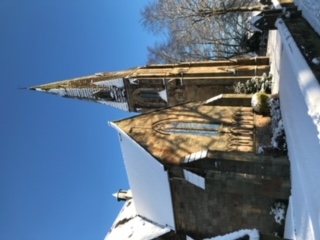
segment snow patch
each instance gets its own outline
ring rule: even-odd
[[[161,227],[161,226],[142,217],[137,214],[134,204],[134,200],[129,200],[125,202],[125,203],[109,232],[105,238],[105,240],[112,240],[127,239],[134,240],[149,239],[153,239],[158,237],[170,231],[170,228],[166,227]]]
[[[159,92],[158,93],[161,98],[162,99],[167,102],[168,102],[167,93],[166,89],[163,90]]]
[[[257,27],[259,23],[257,22],[260,21],[263,16],[259,15],[254,15],[256,16],[253,16],[248,20],[249,24],[250,27],[252,32],[262,32],[262,30]]]
[[[187,181],[194,185],[195,185],[203,189],[205,189],[205,179],[202,177],[196,174],[184,169],[183,171],[184,175],[184,177],[186,180]]]
[[[317,57],[312,59],[312,63],[316,65],[320,65],[320,57]]]
[[[205,101],[205,104],[207,104],[215,101],[219,99],[223,98],[223,94],[219,94],[221,95],[218,95],[209,99]]]
[[[274,4],[275,9],[282,9],[282,7],[278,0],[272,0],[273,6]]]
[[[284,152],[287,152],[287,146],[286,142],[284,126],[281,114],[280,104],[280,100],[278,98],[274,97],[269,100],[270,110],[270,111],[272,118],[272,132],[273,134],[271,140],[271,144],[273,148]]]
[[[124,82],[122,78],[118,78],[120,79],[111,79],[110,81],[110,79],[97,82],[92,83],[99,86],[103,86],[110,87],[115,86],[119,88],[123,88],[124,86]]]
[[[255,111],[259,111],[258,110],[260,107],[260,102],[258,97],[257,94],[255,94],[252,96],[251,103],[252,107]]]
[[[286,209],[286,205],[285,204],[280,202],[276,202],[271,208],[270,215],[273,215],[274,217],[275,222],[281,225],[282,225],[285,218]]]
[[[129,81],[130,84],[138,84],[138,79],[135,78],[133,79],[130,78]]]
[[[309,112],[310,107],[309,102],[314,103],[319,102],[318,94],[319,84],[316,82],[312,83],[307,75],[303,75],[309,72],[307,64],[299,59],[302,55],[297,53],[297,49],[291,43],[288,47],[288,41],[291,42],[291,37],[283,34],[281,27],[280,31],[276,31],[275,40],[271,48],[277,54],[273,54],[271,60],[277,63],[276,68],[273,68],[272,74],[279,73],[276,82],[279,82],[279,90],[282,115],[286,136],[286,141],[288,145],[288,152],[291,168],[292,194],[290,212],[286,220],[289,226],[286,226],[285,237],[289,239],[300,240],[315,240],[320,239],[319,218],[320,200],[320,193],[318,185],[316,183],[320,181],[319,173],[320,165],[319,159],[320,151],[318,131]],[[284,25],[284,23],[276,23],[279,25]],[[312,0],[317,4],[320,2]],[[307,79],[300,79],[303,77],[307,77]],[[284,46],[283,51],[280,45]],[[281,32],[281,38],[279,37]]]
[[[310,24],[315,30],[319,35],[320,33],[320,1],[316,0],[294,0],[295,4],[302,10],[302,14],[307,20]]]
[[[288,30],[283,21],[280,19],[276,21],[276,25],[281,35],[281,38],[284,43],[290,62],[297,77],[297,80],[302,94],[303,94],[305,102],[308,108],[308,113],[316,127],[318,131],[318,139],[320,144],[320,87],[318,82],[316,78],[306,62]]]
[[[260,238],[258,230],[254,229],[244,229],[242,230],[241,230],[231,233],[221,236],[219,236],[211,238],[203,239],[206,240],[232,240],[240,238],[246,236],[246,235],[250,237],[248,238],[251,240],[259,240]]]

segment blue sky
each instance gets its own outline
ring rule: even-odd
[[[111,195],[120,188],[128,188],[119,142],[115,130],[108,126],[108,121],[117,120],[130,115],[101,105],[62,98],[57,96],[24,90],[18,90],[19,87],[25,87],[93,74],[97,72],[121,70],[146,64],[146,45],[153,45],[154,39],[143,30],[139,22],[139,13],[145,1],[105,0],[94,0],[88,1],[70,0],[0,0],[0,9],[1,51],[0,58],[1,90],[0,161],[0,239],[11,240],[22,239],[26,240],[103,239],[122,206]]]

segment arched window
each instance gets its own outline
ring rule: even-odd
[[[219,130],[221,126],[220,124],[212,123],[206,123],[186,122],[169,122],[162,124],[157,128],[161,131],[168,134],[177,134],[190,135],[211,136],[218,136],[219,134]]]
[[[139,88],[133,91],[133,97],[136,103],[142,104],[147,103],[164,103],[165,101],[166,100],[162,99],[166,97],[166,93],[163,94],[163,90],[158,89],[144,88]]]
[[[141,90],[138,94],[141,98],[146,100],[149,101],[156,101],[160,99],[159,93],[155,90],[149,89],[151,90]]]

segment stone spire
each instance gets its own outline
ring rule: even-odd
[[[128,100],[126,94],[124,81],[124,77],[133,70],[129,70],[127,71],[107,73],[98,73],[94,75],[72,79],[64,81],[57,82],[36,86],[29,88],[31,90],[39,91],[58,95],[64,97],[77,99],[95,102],[105,104],[122,110],[129,111]]]

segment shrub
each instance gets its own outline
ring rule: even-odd
[[[252,97],[251,102],[252,108],[253,108],[255,112],[263,114],[269,114],[270,112],[269,100],[270,96],[268,94],[261,92],[256,92]]]
[[[254,77],[250,79],[245,82],[237,82],[233,87],[235,93],[242,94],[250,94],[255,93],[261,91],[267,93],[271,93],[272,77],[272,75],[267,76],[264,72],[261,79]]]

